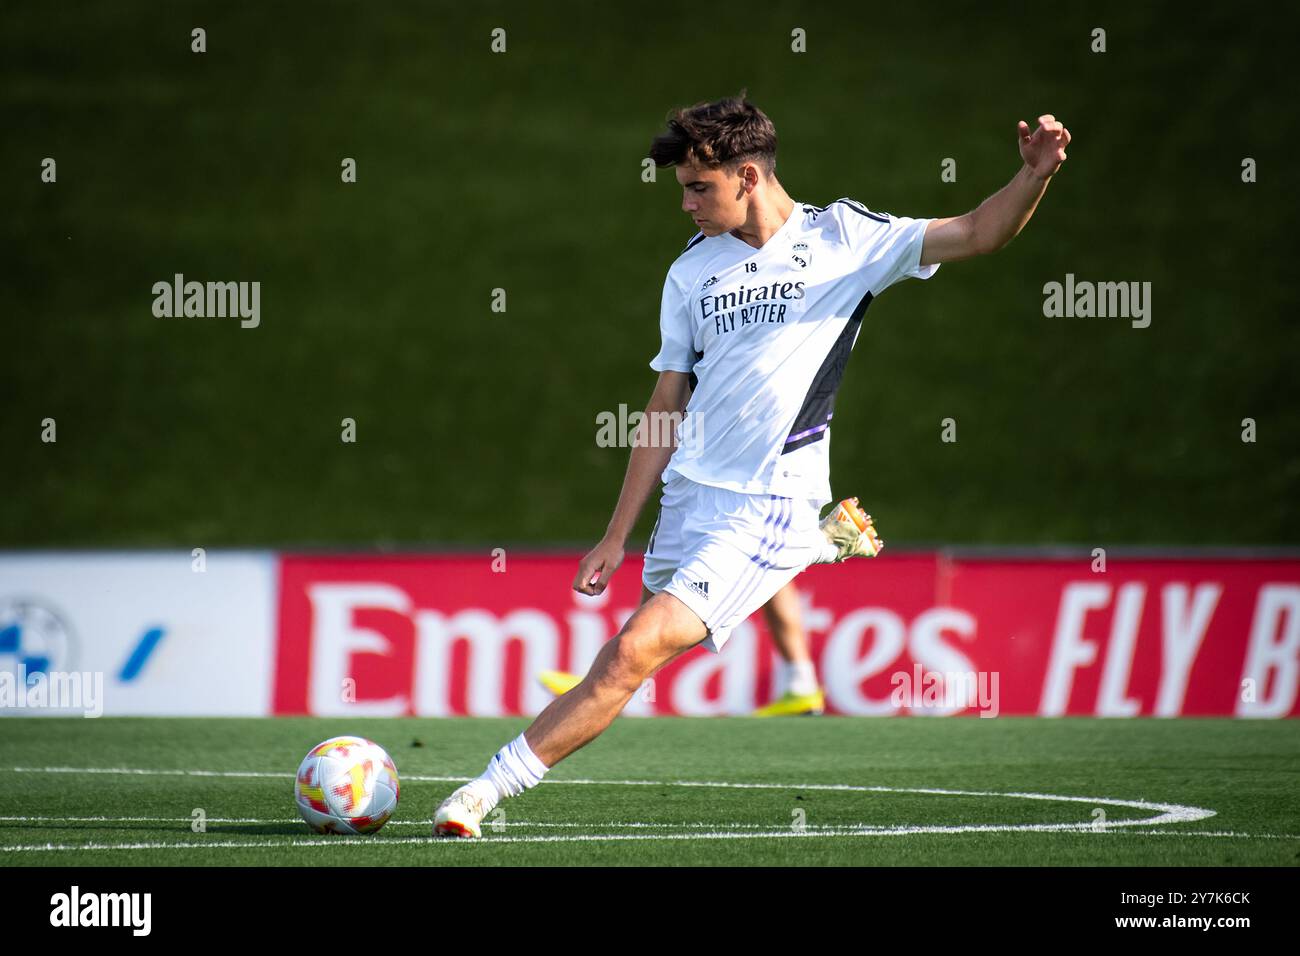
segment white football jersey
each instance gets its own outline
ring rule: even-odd
[[[653,369],[692,373],[694,390],[677,433],[678,445],[662,477],[665,482],[674,472],[698,483],[749,493],[815,500],[819,507],[832,500],[829,479],[830,422],[837,390],[869,302],[892,284],[906,277],[929,278],[938,267],[918,265],[928,219],[900,218],[874,212],[854,200],[840,198],[824,208],[796,202],[788,221],[758,250],[727,232],[715,237],[696,236],[670,268],[664,286],[661,310],[662,347],[650,364]]]

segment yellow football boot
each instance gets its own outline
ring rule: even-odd
[[[770,704],[755,711],[752,716],[759,717],[787,716],[798,715],[819,715],[823,713],[825,700],[824,693],[820,688],[814,693],[801,695],[788,692]]]
[[[573,689],[581,682],[582,677],[561,671],[549,670],[540,673],[537,678],[543,687],[558,697]]]

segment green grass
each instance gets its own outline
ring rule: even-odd
[[[27,719],[10,722],[0,776],[7,797],[0,827],[0,865],[846,865],[1295,866],[1300,860],[1300,726],[1295,721],[1026,719],[626,719],[554,770],[540,787],[503,805],[499,830],[478,841],[436,841],[427,836],[432,809],[462,778],[479,773],[490,754],[527,724],[519,719]],[[376,836],[347,839],[309,834],[292,806],[292,771],[311,745],[342,732],[366,735],[388,747],[403,777],[401,803],[393,819]],[[1152,818],[1160,811],[1107,804],[1108,800],[1169,804],[1215,811],[1209,819],[1081,832],[953,832],[954,827],[1092,824],[1099,808],[1108,823]],[[109,768],[157,771],[153,773],[53,772],[50,768]],[[210,819],[205,833],[192,832],[190,821],[197,807]],[[897,835],[885,829],[941,826],[945,831]],[[1027,799],[1015,793],[1084,798],[1076,801]],[[976,796],[909,792],[935,790],[980,791]],[[213,776],[160,771],[212,771]]]

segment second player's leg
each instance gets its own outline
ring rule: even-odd
[[[628,620],[619,634],[603,646],[580,684],[548,705],[525,732],[524,737],[534,754],[549,768],[589,742],[606,729],[646,678],[679,654],[700,643],[707,635],[707,630],[697,615],[673,595],[662,592],[647,599]]]
[[[764,612],[769,631],[779,654],[787,664],[811,659],[801,620],[801,611],[798,589],[792,581],[779,590],[764,606]]]
[[[779,671],[777,686],[781,694],[776,700],[756,711],[755,716],[779,716],[808,713],[821,713],[824,709],[824,695],[820,687],[806,632],[803,626],[799,591],[792,580],[777,591],[764,607],[765,618],[774,644],[783,660]]]

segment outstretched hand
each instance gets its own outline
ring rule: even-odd
[[[1070,132],[1050,113],[1038,117],[1038,128],[1033,131],[1024,120],[1018,123],[1019,148],[1022,159],[1038,178],[1047,179],[1057,171],[1066,158],[1065,147],[1071,142]]]

